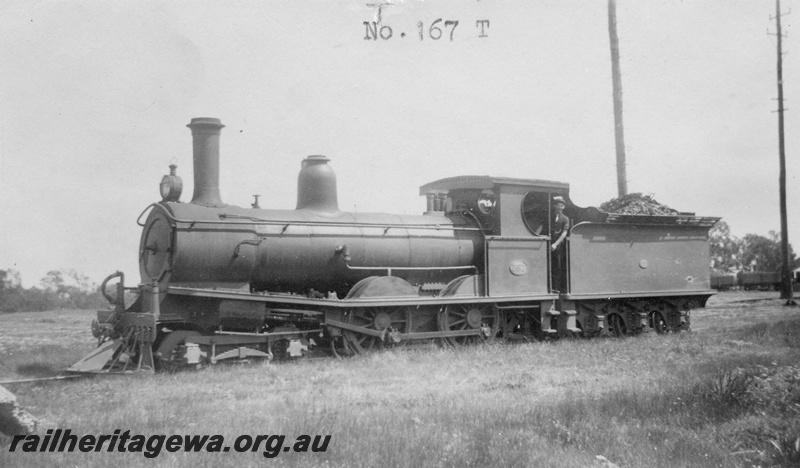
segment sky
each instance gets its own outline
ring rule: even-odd
[[[607,2],[582,0],[428,0],[138,1],[134,2],[6,0],[0,8],[0,192],[3,202],[0,229],[0,268],[20,271],[24,287],[34,286],[52,269],[76,269],[98,282],[118,269],[126,273],[128,284],[138,282],[139,214],[159,197],[158,184],[174,161],[184,182],[183,201],[190,201],[193,188],[191,131],[185,126],[195,117],[217,117],[225,126],[221,134],[220,189],[223,203],[248,207],[257,193],[264,208],[293,209],[296,203],[296,179],[304,156],[326,154],[337,174],[340,208],[346,211],[418,214],[426,209],[418,187],[439,178],[470,174],[555,180],[570,183],[572,201],[580,206],[596,206],[617,196],[614,126]],[[776,45],[773,0],[617,0],[628,192],[642,192],[677,210],[724,218],[736,236],[780,231]],[[784,77],[789,239],[800,246],[800,134],[793,100],[800,99],[800,32],[792,29],[796,13],[784,17]],[[375,41],[363,23],[378,21],[376,3],[382,3],[379,36]],[[784,12],[795,2],[783,1]]]

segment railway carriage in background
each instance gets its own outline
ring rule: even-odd
[[[711,287],[716,290],[725,291],[733,289],[750,290],[755,289],[765,291],[769,290],[780,291],[782,280],[780,271],[760,271],[750,272],[740,271],[737,273],[725,273],[711,272]],[[794,291],[800,290],[800,268],[792,272],[791,283]]]
[[[152,204],[142,226],[139,254],[141,284],[128,289],[120,272],[107,277],[101,288],[115,309],[99,312],[92,329],[100,344],[95,351],[68,370],[75,372],[127,372],[201,365],[227,359],[289,357],[324,349],[333,354],[363,353],[378,347],[437,342],[456,345],[500,339],[525,340],[578,335],[660,333],[689,329],[691,309],[703,307],[710,294],[708,231],[719,219],[689,215],[663,216],[617,215],[576,206],[569,199],[569,184],[542,180],[479,176],[452,177],[422,185],[419,194],[426,197],[427,209],[422,215],[342,212],[338,207],[336,178],[326,156],[309,156],[302,161],[295,210],[272,210],[225,205],[219,194],[219,139],[223,125],[214,118],[196,118],[188,125],[193,135],[194,193],[190,203],[179,202],[182,184],[174,169],[161,182],[162,201]],[[552,221],[551,200],[558,195],[567,201],[564,212],[572,221],[567,251],[566,287],[553,288],[548,223]],[[109,294],[106,286],[117,277],[116,295]],[[133,303],[124,301],[131,291],[136,293]]]
[[[781,287],[781,271],[765,272],[757,271],[759,272],[739,272],[736,276],[738,286],[745,290],[759,289],[760,290],[770,290],[779,291]]]

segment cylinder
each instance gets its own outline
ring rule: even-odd
[[[193,142],[194,184],[194,191],[191,203],[209,206],[224,206],[221,200],[219,185],[219,164],[220,132],[223,126],[218,118],[193,118],[191,123],[186,126],[192,130]]]

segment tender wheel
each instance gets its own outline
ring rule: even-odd
[[[659,334],[665,334],[669,332],[669,326],[661,312],[655,311],[652,315],[652,319],[653,329]]]
[[[354,325],[380,331],[387,330],[389,333],[394,332],[406,333],[411,330],[411,315],[409,310],[400,307],[392,308],[357,308],[350,311],[348,322]],[[379,337],[361,334],[357,332],[344,331],[343,335],[350,349],[357,354],[362,354],[377,349],[382,348],[384,344]],[[387,340],[391,345],[391,341],[387,336]]]
[[[439,330],[444,331],[469,330],[481,329],[482,333],[477,336],[453,337],[445,338],[445,341],[455,346],[473,343],[489,342],[493,341],[498,333],[500,324],[500,311],[494,304],[452,304],[446,306],[439,316]]]
[[[608,316],[609,333],[616,337],[625,336],[627,333],[627,328],[624,320],[622,316],[616,313]]]
[[[183,358],[185,350],[185,341],[188,337],[201,335],[200,332],[192,330],[176,330],[169,333],[161,339],[156,354],[156,366],[158,370],[171,372],[187,366]]]

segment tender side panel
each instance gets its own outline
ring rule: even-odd
[[[709,265],[709,249],[707,237],[708,227],[690,226],[678,226],[580,223],[572,229],[570,239],[570,273],[572,294],[599,294],[679,292],[705,292],[710,288]]]

